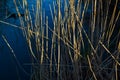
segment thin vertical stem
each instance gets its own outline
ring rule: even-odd
[[[60,76],[59,78],[60,74],[60,59],[61,55],[60,50],[61,50],[60,45],[60,27],[61,19],[60,21],[61,17],[61,13],[60,9],[61,5],[60,4],[60,0],[58,0],[58,23],[57,21],[58,27],[57,25],[58,29],[58,37],[59,35],[58,40],[58,60],[57,73],[58,73],[57,80],[60,80]]]

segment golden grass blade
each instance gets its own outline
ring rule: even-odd
[[[92,68],[91,62],[88,54],[87,57],[90,69],[93,74],[94,79],[97,80],[97,78]]]
[[[120,54],[120,42],[119,40],[118,47],[118,51]]]
[[[16,28],[23,30],[27,28],[23,27],[22,27],[12,24],[11,23],[0,20],[0,23],[2,23],[13,27]]]
[[[75,13],[77,21],[79,25],[82,29],[90,45],[94,53],[96,53],[95,48],[94,48],[92,43],[89,38],[86,32],[82,26],[82,24],[77,15]]]
[[[111,56],[120,67],[120,64],[113,55],[102,42],[101,41],[99,42],[102,46]]]
[[[118,70],[118,64],[116,62],[115,67],[115,75],[116,79],[114,80],[118,80],[118,73],[119,75]]]
[[[57,70],[57,80],[61,79],[60,78],[60,67],[61,55],[61,50],[60,43],[61,45],[60,39],[60,37],[59,39],[61,32],[60,34],[61,24],[61,9],[60,11],[61,5],[60,0],[58,0],[58,15],[57,22],[58,34],[59,38],[58,36],[58,61],[57,65],[58,63]]]

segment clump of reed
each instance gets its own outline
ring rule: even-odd
[[[25,11],[25,15],[24,20],[20,19],[23,32],[27,42],[31,56],[31,65],[32,67],[31,80],[119,80],[119,75],[120,69],[119,71],[120,62],[119,64],[120,43],[119,38],[120,40],[120,29],[117,24],[118,21],[120,16],[120,11],[117,11],[118,1],[118,0],[113,1],[111,0],[107,1],[101,0],[65,0],[61,4],[61,0],[53,1],[53,5],[50,5],[50,10],[52,19],[53,29],[52,29],[50,24],[49,26],[49,20],[48,20],[50,16],[46,16],[44,11],[42,7],[42,0],[37,0],[36,5],[37,10],[33,10],[35,15],[35,19],[36,20],[32,21],[30,13],[27,7],[27,1],[23,0],[24,7]],[[111,11],[112,2],[115,2],[113,6]],[[114,34],[116,30],[117,32],[118,33]],[[17,7],[16,5],[16,11],[17,9],[18,11]],[[19,10],[18,12],[20,15]],[[48,35],[51,34],[51,36]]]

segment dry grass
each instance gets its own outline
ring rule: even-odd
[[[22,20],[20,17],[21,16],[18,9],[16,4],[16,8],[16,9],[19,15],[21,25],[20,29],[22,29],[28,45],[32,59],[31,64],[33,66],[31,76],[31,80],[113,80],[119,80],[120,74],[119,75],[120,69],[119,71],[120,62],[119,64],[120,43],[119,39],[120,33],[120,28],[117,29],[119,29],[117,34],[113,35],[118,25],[116,25],[120,17],[120,11],[117,11],[118,0],[116,0],[113,9],[113,11],[110,11],[110,5],[112,5],[112,0],[108,1],[109,0],[103,1],[105,0],[70,0],[66,1],[66,0],[61,4],[61,0],[55,1],[53,3],[52,8],[50,4],[51,18],[52,16],[53,30],[49,24],[49,16],[46,16],[44,11],[42,7],[42,0],[37,0],[37,4],[36,6],[37,8],[35,14],[35,21],[34,25],[29,11],[27,8],[27,1],[23,0],[24,7],[25,11],[25,20]],[[64,7],[64,12],[62,12],[61,7]],[[6,40],[3,35],[3,38],[8,45],[8,43]],[[1,21],[0,22],[3,23],[10,25],[9,24],[5,22]],[[49,34],[53,35],[50,39]],[[113,43],[114,37],[116,43]],[[90,8],[91,12],[87,12]],[[11,26],[18,27],[14,25],[13,25]],[[112,47],[111,48],[112,45],[116,45]],[[112,15],[109,14],[112,12]],[[16,3],[15,0],[13,1]],[[9,48],[11,49],[10,45]],[[47,33],[50,32],[52,33]],[[35,46],[32,45],[34,44]]]

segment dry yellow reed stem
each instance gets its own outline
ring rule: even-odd
[[[24,26],[24,21],[22,20],[20,12],[17,5],[16,0],[14,0],[15,7],[20,21],[21,26]]]
[[[113,55],[104,44],[100,41],[99,42],[102,46],[110,55],[116,63],[120,66],[120,64]]]
[[[92,68],[91,62],[88,54],[87,57],[90,69],[92,73],[95,80],[97,80],[97,78]]]
[[[108,42],[109,42],[111,37],[113,33],[115,28],[116,28],[116,24],[120,16],[120,11],[119,11],[116,18],[115,17],[114,23],[110,28],[109,34],[108,37]]]
[[[120,42],[119,40],[118,47],[118,52],[120,52]]]
[[[94,0],[94,4],[93,7],[94,5],[93,11],[94,9],[93,16],[93,25],[92,28],[93,26],[92,31],[93,33],[95,29],[96,19],[96,14],[97,16],[96,11],[97,7],[96,9],[97,5],[97,0]]]
[[[77,22],[82,29],[90,45],[94,53],[96,53],[95,49],[93,45],[86,32],[82,26],[83,26],[83,25],[79,19],[77,15],[76,14],[76,18]]]
[[[23,30],[27,29],[25,27],[21,27],[7,22],[0,20],[0,23],[2,23],[13,27],[16,28]]]
[[[116,62],[115,67],[115,77],[116,79],[114,80],[118,80],[118,64]]]
[[[61,41],[60,43],[60,37],[59,39],[61,32],[60,34],[61,24],[61,9],[60,11],[61,5],[60,0],[58,0],[58,15],[57,22],[58,34],[59,38],[58,36],[58,61],[57,72],[58,76],[57,74],[57,80],[61,79],[60,78],[60,62],[61,58],[60,60],[61,56],[61,52],[60,54],[61,50],[61,46],[60,48]]]
[[[46,17],[46,27],[47,25],[46,30],[46,38],[48,38],[48,17]],[[48,40],[46,40],[46,51],[48,54]]]
[[[40,64],[44,63],[43,62],[44,56],[44,37],[43,39],[44,33],[44,28],[43,26],[42,33],[42,51],[41,49],[42,53],[41,51],[41,57]]]

